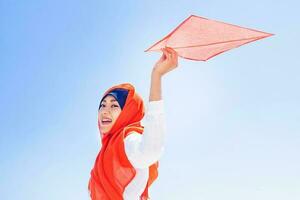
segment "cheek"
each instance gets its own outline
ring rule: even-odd
[[[119,116],[121,112],[122,111],[116,111],[112,113],[112,116],[114,120],[115,122]]]

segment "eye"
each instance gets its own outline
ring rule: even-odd
[[[105,107],[106,105],[105,104],[101,104],[100,107],[101,109],[101,107]]]
[[[119,105],[114,104],[111,106],[115,108],[120,106],[117,106]]]

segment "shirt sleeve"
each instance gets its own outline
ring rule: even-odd
[[[134,132],[127,136],[124,141],[125,148],[125,152],[128,158],[132,165],[136,168],[146,168],[158,161],[162,154],[164,150],[164,141],[166,129],[165,124],[165,118],[163,100],[157,101],[150,101],[147,106],[144,118],[142,122],[144,127],[144,131],[142,135],[138,133]]]

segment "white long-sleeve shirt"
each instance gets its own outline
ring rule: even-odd
[[[128,184],[124,191],[123,196],[123,200],[139,200],[140,195],[142,194],[146,186],[149,175],[149,166],[158,161],[162,154],[164,150],[165,125],[165,117],[164,112],[163,99],[158,101],[150,101],[147,106],[144,118],[142,121],[142,125],[144,126],[144,131],[142,135],[138,133],[134,132],[126,137],[124,141],[125,152],[130,162],[136,170],[136,174],[132,181]]]

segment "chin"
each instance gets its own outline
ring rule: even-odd
[[[101,130],[101,133],[104,135],[108,133],[110,129],[104,129],[106,130]]]

